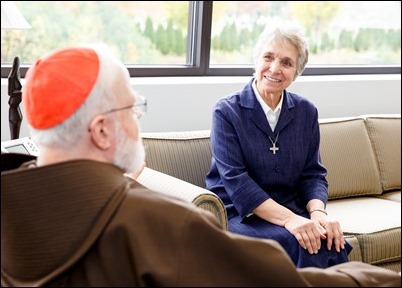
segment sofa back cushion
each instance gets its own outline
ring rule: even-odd
[[[364,195],[374,195],[381,194],[381,189],[380,178],[375,157],[365,125],[364,119],[360,118],[338,118],[336,119],[320,119],[320,126],[321,139],[320,150],[322,162],[328,171],[327,180],[329,184],[329,199],[344,198],[344,197]]]
[[[146,166],[150,168],[178,178],[203,188],[205,188],[205,177],[210,167],[212,154],[210,144],[210,130],[199,130],[201,131],[179,132],[155,132],[141,133],[146,153]]]
[[[380,176],[383,191],[400,190],[401,188],[401,119],[400,115],[368,115],[364,116],[366,120],[366,125],[368,132],[377,160]]]

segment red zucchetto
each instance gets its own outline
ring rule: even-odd
[[[46,129],[58,125],[68,118],[78,109],[88,96],[94,86],[98,76],[100,63],[96,52],[92,49],[84,47],[75,47],[71,48],[64,48],[55,50],[38,59],[36,62],[28,71],[25,78],[25,83],[22,94],[22,100],[24,105],[25,113],[28,122],[33,128],[40,129]]]

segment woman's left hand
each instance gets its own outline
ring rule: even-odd
[[[329,251],[334,243],[335,247],[335,248],[337,252],[340,252],[342,248],[343,250],[345,247],[345,241],[343,236],[343,232],[340,225],[338,221],[332,219],[327,215],[323,213],[317,213],[317,212],[311,214],[311,220],[317,223],[321,226],[326,230],[327,244],[327,248]]]

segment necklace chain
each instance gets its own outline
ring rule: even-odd
[[[270,136],[268,136],[270,141],[271,141],[272,145],[273,146],[268,149],[271,150],[273,154],[276,154],[277,151],[279,151],[279,147],[276,146],[277,141],[279,136],[279,132],[278,132],[275,138],[275,140],[274,142]]]

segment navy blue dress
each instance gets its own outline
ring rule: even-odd
[[[249,216],[255,208],[270,198],[299,215],[309,218],[306,204],[312,199],[318,199],[327,204],[328,198],[328,185],[326,178],[327,171],[321,162],[319,150],[320,136],[317,109],[310,101],[296,94],[285,91],[280,115],[274,131],[270,127],[263,110],[253,91],[252,80],[242,90],[221,99],[214,108],[211,133],[212,159],[210,170],[206,177],[206,188],[219,196],[225,204],[228,215],[229,231],[254,237],[273,239],[279,242],[288,253],[297,267],[327,267],[348,261],[348,254],[352,248],[350,244],[346,242],[345,249],[338,253],[334,248],[327,251],[324,239],[318,254],[312,255],[302,248],[294,236],[285,228],[268,222],[254,215]],[[273,145],[270,139],[277,139],[278,150],[275,154],[268,149]]]

